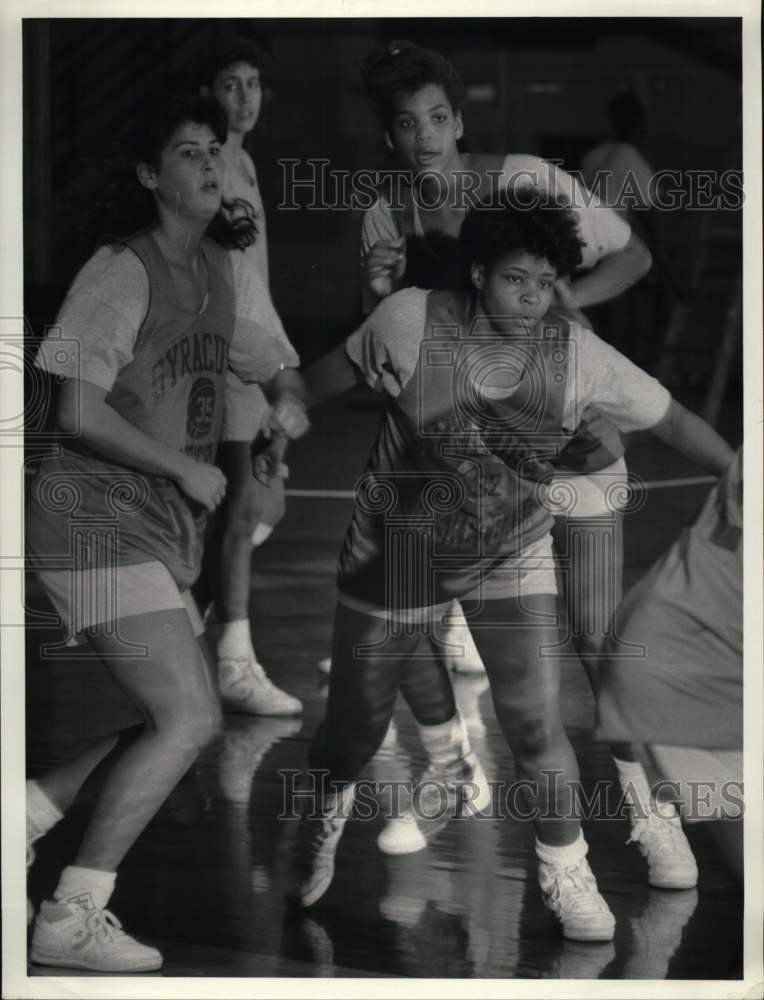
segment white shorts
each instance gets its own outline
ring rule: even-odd
[[[596,472],[585,475],[556,475],[548,489],[544,506],[554,515],[576,518],[599,516],[619,511],[629,503],[628,478],[625,461],[622,456],[610,466]]]
[[[556,565],[551,534],[546,534],[517,554],[507,558],[482,579],[480,584],[470,592],[459,597],[459,602],[480,602],[544,594],[555,595],[557,590],[555,569]],[[338,595],[338,602],[349,608],[383,619],[411,625],[440,621],[453,605],[451,601],[421,608],[389,609],[357,599],[340,591]]]
[[[220,441],[253,441],[264,424],[270,411],[270,405],[258,384],[248,384],[241,381],[230,369],[226,374],[225,397],[225,404],[221,436]]]
[[[194,635],[199,636],[205,629],[190,591],[180,591],[165,565],[157,561],[133,565],[80,571],[62,570],[43,570],[36,573],[60,616],[72,645],[83,640],[83,630],[97,626],[113,626],[117,621],[137,615],[180,609],[187,611]]]

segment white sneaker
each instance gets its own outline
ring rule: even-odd
[[[566,939],[581,941],[609,941],[614,937],[615,919],[603,897],[598,892],[595,878],[586,859],[582,859],[572,867],[554,866],[544,862],[539,862],[539,880],[545,905],[556,917],[562,926],[563,935]]]
[[[378,847],[386,854],[397,855],[417,852],[425,848],[429,842],[452,818],[474,816],[486,810],[491,802],[491,790],[484,771],[474,752],[470,750],[465,756],[445,770],[431,763],[412,792],[412,800],[398,818],[389,819],[377,839]]]
[[[298,873],[299,879],[298,896],[302,907],[308,908],[318,901],[328,890],[334,876],[336,851],[352,806],[354,784],[349,784],[339,796],[332,796],[333,802],[327,808],[324,814],[319,816],[301,816],[298,837]]]
[[[158,950],[141,944],[122,930],[120,922],[110,911],[103,909],[86,909],[75,904],[63,902],[44,901],[35,922],[30,959],[37,964],[119,973],[152,971],[161,968],[163,960]]]
[[[224,708],[230,711],[255,715],[278,716],[296,715],[302,712],[302,704],[298,699],[275,686],[266,675],[264,669],[253,654],[246,656],[219,659],[217,668],[221,701]]]
[[[658,888],[683,890],[695,887],[698,880],[698,869],[691,847],[682,829],[680,819],[677,814],[662,816],[651,808],[647,818],[633,819],[631,835],[627,843],[636,843],[648,866],[648,881],[651,886]]]

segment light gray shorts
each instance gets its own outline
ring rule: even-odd
[[[187,611],[194,635],[199,636],[205,629],[190,591],[180,591],[165,565],[157,560],[134,565],[88,570],[40,570],[37,574],[61,619],[72,644],[82,641],[82,634],[86,629],[98,626],[114,625],[117,621],[137,615],[180,609]]]
[[[475,589],[459,598],[460,603],[475,601],[479,602],[544,594],[555,595],[557,591],[555,568],[556,564],[552,544],[552,536],[548,533],[516,554],[507,558],[484,577]],[[422,624],[427,621],[439,621],[452,607],[452,601],[422,608],[385,608],[358,599],[340,591],[338,595],[338,602],[351,609],[363,612],[372,616],[409,625]]]

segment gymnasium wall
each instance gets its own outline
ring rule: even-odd
[[[453,60],[473,94],[464,115],[472,149],[539,153],[575,168],[582,152],[608,131],[605,110],[608,99],[624,87],[637,92],[646,107],[648,128],[644,150],[655,169],[714,169],[740,165],[740,22],[735,19],[522,19],[301,20],[26,20],[24,24],[25,222],[25,265],[28,315],[36,331],[52,320],[65,288],[82,261],[74,250],[67,213],[61,210],[87,161],[96,161],[142,96],[193,71],[210,36],[230,29],[250,34],[270,51],[272,96],[261,117],[252,149],[257,162],[268,218],[273,296],[289,331],[306,360],[346,335],[358,318],[358,213],[337,210],[279,211],[283,174],[279,158],[326,158],[337,171],[384,165],[385,149],[377,122],[367,109],[357,70],[363,58],[378,42],[401,36],[437,48]],[[697,221],[687,212],[677,213],[666,236],[680,260],[692,246]],[[734,272],[735,256],[721,270]]]

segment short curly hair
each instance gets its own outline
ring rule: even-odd
[[[539,189],[524,187],[516,190],[506,189],[479,202],[471,209],[464,221],[459,238],[463,260],[468,270],[476,262],[490,270],[498,258],[514,251],[524,251],[534,256],[548,260],[556,270],[559,278],[568,275],[583,261],[581,251],[584,244],[578,235],[575,216],[565,205]]]
[[[389,131],[394,119],[396,99],[401,95],[408,95],[430,84],[441,85],[455,114],[461,111],[465,101],[466,93],[463,82],[450,62],[440,54],[407,41],[394,41],[370,54],[362,64],[361,75],[367,95],[384,128]]]

